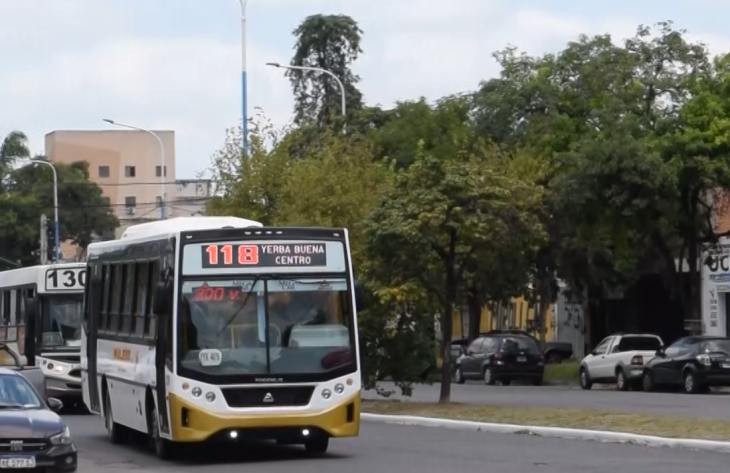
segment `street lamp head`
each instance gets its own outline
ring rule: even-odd
[[[112,124],[112,125],[115,124],[114,120],[106,118],[104,118],[101,120],[107,123]]]
[[[282,66],[279,63],[275,62],[267,62],[266,65],[279,68]]]

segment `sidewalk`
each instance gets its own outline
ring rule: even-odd
[[[695,439],[671,438],[620,432],[521,425],[491,423],[412,416],[398,416],[363,413],[362,417],[364,421],[380,422],[388,424],[442,428],[482,432],[529,435],[569,439],[588,440],[610,443],[628,443],[651,447],[687,448],[691,449],[726,453],[730,453],[730,442]]]

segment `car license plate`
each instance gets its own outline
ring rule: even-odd
[[[722,368],[726,369],[730,369],[730,362],[726,362],[722,363]]]
[[[31,469],[36,467],[36,461],[35,457],[8,457],[4,458],[0,458],[0,468],[5,469]]]
[[[521,362],[523,363],[527,361],[527,357],[525,356],[518,356],[517,358],[517,362]]]

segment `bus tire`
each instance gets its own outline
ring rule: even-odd
[[[107,435],[111,442],[117,444],[123,443],[126,439],[126,432],[122,426],[114,421],[112,406],[108,392],[108,389],[105,383],[104,396],[104,419],[105,427],[107,431]]]
[[[148,417],[150,437],[150,444],[157,457],[164,460],[171,459],[174,455],[174,446],[172,442],[160,436],[159,423],[156,406],[154,400],[152,400]]]
[[[319,435],[309,439],[304,443],[305,449],[308,455],[315,456],[320,456],[325,454],[328,448],[329,441],[329,437],[326,435]]]

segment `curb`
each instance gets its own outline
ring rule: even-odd
[[[629,444],[652,447],[684,448],[697,450],[730,453],[730,442],[708,440],[671,438],[620,432],[554,427],[533,426],[469,421],[402,415],[390,415],[362,413],[361,419],[368,421],[407,426],[438,427],[456,430],[509,434],[518,434],[567,439],[591,440],[606,443],[614,443]]]

